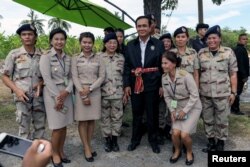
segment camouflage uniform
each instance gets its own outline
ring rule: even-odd
[[[123,79],[124,59],[123,55],[119,54],[116,53],[113,57],[108,56],[106,53],[101,53],[100,57],[101,56],[105,64],[106,70],[106,77],[101,89],[102,99],[102,106],[101,119],[102,133],[104,137],[107,137],[111,135],[114,136],[119,136],[121,131],[122,120],[123,112],[123,104],[122,100],[123,94]]]
[[[15,49],[10,52],[6,58],[4,68],[4,74],[11,77],[16,86],[21,89],[25,92],[32,93],[36,92],[36,90],[33,90],[33,86],[42,81],[42,77],[39,68],[39,63],[41,55],[41,51],[38,49],[36,49],[34,55],[30,56],[24,48],[25,47],[20,47],[22,48]],[[19,136],[32,139],[35,138],[42,138],[44,134],[45,129],[46,117],[43,100],[42,96],[34,97],[32,103],[24,103],[18,100],[16,94],[14,94],[14,100],[16,104],[16,120],[19,125]],[[32,135],[30,131],[30,126],[31,120],[34,126],[34,132]]]
[[[236,58],[233,52],[230,48],[221,46],[217,53],[213,56],[211,52],[210,52],[208,48],[201,49],[198,56],[199,58],[201,68],[200,85],[200,89],[201,99],[203,107],[202,115],[205,126],[205,133],[208,138],[216,138],[220,140],[226,140],[228,135],[228,116],[230,113],[230,107],[228,99],[231,93],[230,78],[230,73],[238,71]]]
[[[176,53],[178,56],[182,58],[181,65],[181,69],[183,69],[187,71],[188,72],[193,75],[194,71],[194,70],[198,70],[200,68],[199,63],[199,62],[196,51],[194,49],[190,48],[187,47],[184,55],[180,55],[177,48],[171,49],[171,51]]]

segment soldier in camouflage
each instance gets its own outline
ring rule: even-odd
[[[20,36],[23,46],[19,48],[12,50],[7,56],[5,60],[4,69],[2,79],[6,86],[8,86],[12,91],[14,96],[14,100],[16,105],[16,120],[19,125],[19,136],[30,139],[41,138],[43,137],[45,129],[46,117],[43,100],[41,94],[43,82],[41,74],[39,70],[39,63],[41,55],[41,51],[34,47],[37,39],[37,34],[36,30],[33,26],[29,24],[24,24],[15,32]],[[30,125],[32,121],[34,128],[34,133],[31,132]]]
[[[101,89],[102,101],[101,121],[102,133],[103,137],[106,139],[105,148],[105,152],[115,151],[115,152],[119,151],[119,147],[117,141],[117,137],[121,134],[121,129],[123,113],[123,78],[124,58],[122,54],[119,54],[118,42],[115,32],[110,34],[106,35],[103,41],[104,43],[104,47],[103,51],[100,55],[105,64],[106,72],[106,77]]]
[[[182,60],[180,68],[185,70],[191,74],[192,74],[194,78],[197,85],[198,87],[199,83],[199,64],[196,51],[193,49],[188,47],[187,44],[189,37],[188,29],[186,27],[182,26],[182,27],[177,28],[174,33],[175,42],[176,44],[176,48],[170,50],[173,52],[177,54],[177,56],[181,57]]]
[[[206,136],[209,142],[207,148],[203,149],[203,152],[211,151],[215,150],[220,151],[224,151],[224,142],[228,136],[228,130],[229,122],[228,117],[230,113],[230,107],[234,102],[237,90],[237,63],[235,55],[231,48],[220,46],[221,40],[221,34],[219,26],[214,26],[209,29],[206,33],[208,47],[201,49],[198,56],[201,68],[200,73],[201,73],[200,82],[200,92],[203,109],[202,114],[203,119],[204,123]]]

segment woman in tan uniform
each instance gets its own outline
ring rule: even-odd
[[[93,135],[95,124],[95,120],[100,119],[101,113],[101,94],[100,87],[103,82],[105,78],[105,66],[98,55],[94,54],[92,51],[94,44],[95,39],[93,34],[89,32],[85,32],[80,34],[79,42],[80,42],[82,52],[79,55],[72,58],[72,75],[74,84],[76,88],[75,118],[75,120],[79,121],[78,128],[81,140],[84,146],[84,150],[85,158],[88,162],[94,162],[94,156],[96,156],[96,152],[94,152],[91,146],[91,140]]]
[[[65,31],[59,28],[51,31],[49,38],[50,38],[50,43],[52,47],[47,54],[42,56],[40,62],[40,69],[44,82],[45,86],[43,90],[44,95],[44,99],[48,121],[48,125],[52,132],[51,140],[53,148],[53,156],[52,160],[55,167],[63,167],[62,163],[70,163],[70,160],[66,158],[63,149],[64,144],[66,136],[66,125],[73,123],[73,112],[72,93],[73,84],[70,71],[71,61],[70,57],[66,55],[63,51],[63,49],[66,43],[67,36]]]
[[[177,28],[174,33],[174,37],[176,46],[176,48],[170,50],[177,54],[177,56],[181,57],[182,61],[181,64],[181,68],[184,69],[191,74],[192,74],[195,80],[197,86],[199,86],[199,68],[200,68],[198,59],[196,51],[193,49],[188,47],[187,44],[189,39],[189,35],[188,30],[186,27],[182,26],[182,27]]]
[[[108,152],[112,151],[116,152],[120,150],[117,141],[117,137],[120,136],[121,130],[122,121],[123,113],[123,100],[122,102],[123,94],[123,79],[124,59],[123,55],[119,53],[119,46],[116,34],[115,33],[111,33],[106,35],[103,41],[104,43],[104,47],[100,55],[103,60],[105,64],[106,72],[106,77],[101,89],[102,99],[101,123],[102,130],[102,134],[106,141],[105,146],[105,151]]]
[[[172,125],[172,141],[174,145],[174,152],[169,161],[172,163],[178,162],[177,161],[181,155],[181,143],[183,143],[187,149],[186,160],[186,165],[191,165],[194,160],[194,156],[192,150],[192,140],[190,134],[195,132],[196,128],[200,115],[202,107],[200,102],[198,89],[194,80],[193,76],[184,70],[176,68],[180,67],[181,61],[180,57],[179,57],[173,52],[164,52],[162,59],[162,67],[164,71],[164,74],[162,78],[162,87],[164,91],[164,97],[168,107],[171,113]]]

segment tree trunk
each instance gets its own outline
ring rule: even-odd
[[[155,17],[157,22],[157,26],[161,27],[161,6],[162,0],[143,0],[144,4],[144,13],[145,15],[150,14],[154,14]]]
[[[198,23],[203,23],[203,0],[198,0]]]

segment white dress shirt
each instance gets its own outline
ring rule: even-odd
[[[145,56],[145,52],[147,44],[150,38],[149,36],[148,38],[145,42],[145,44],[139,37],[141,52],[141,58],[142,66],[144,66]]]

